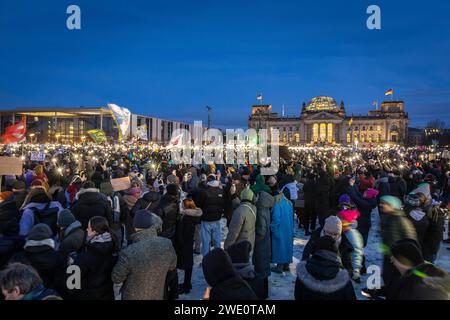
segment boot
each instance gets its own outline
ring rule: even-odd
[[[290,263],[287,263],[283,264],[283,271],[290,271],[289,264]]]
[[[272,267],[271,270],[273,272],[278,274],[282,274],[283,272],[283,265],[281,264],[277,264],[276,267]]]
[[[189,294],[192,288],[192,286],[190,285],[184,284],[180,284],[178,287],[178,292],[180,295],[183,294]]]

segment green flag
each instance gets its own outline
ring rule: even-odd
[[[88,130],[87,132],[94,142],[98,144],[105,142],[106,140],[105,132],[102,130],[98,129]]]

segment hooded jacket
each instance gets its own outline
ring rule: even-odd
[[[81,271],[81,290],[76,289],[70,290],[74,299],[81,300],[114,300],[113,283],[111,279],[111,273],[117,260],[116,252],[114,244],[109,233],[104,233],[88,240],[84,249],[75,259],[73,264],[78,266]]]
[[[100,193],[98,189],[94,188],[89,188],[87,189],[82,189],[77,193],[76,197],[76,201],[71,209],[72,213],[76,218],[82,225],[83,229],[87,228],[89,220],[95,216],[101,216],[107,219],[108,222],[111,226],[112,220],[112,216],[111,207],[108,201],[104,195]]]
[[[85,233],[80,222],[78,221],[74,221],[62,231],[62,234],[60,242],[59,250],[64,256],[68,256],[73,253],[77,253],[80,252],[84,244],[85,238]]]
[[[198,200],[198,205],[202,210],[203,214],[201,220],[206,222],[210,222],[219,221],[222,217],[224,213],[225,203],[225,199],[224,190],[220,186],[220,181],[213,181],[208,183],[206,190],[200,192]]]
[[[301,261],[297,266],[297,276],[294,295],[296,300],[356,300],[354,289],[347,271],[341,268],[340,261],[337,255],[333,252],[323,250],[319,250],[312,258],[307,261]]]
[[[6,200],[0,203],[0,236],[16,236],[19,232],[19,211],[14,200],[13,195]]]
[[[211,288],[209,300],[257,300],[257,297],[249,285],[237,274],[233,268],[231,260],[227,253],[223,249],[217,248],[208,253],[203,259],[202,266],[205,279]]]
[[[123,283],[122,291],[122,300],[162,300],[164,297],[165,279],[168,272],[176,269],[176,255],[174,249],[170,240],[157,235],[157,228],[154,226],[148,229],[143,230],[132,235],[132,239],[133,243],[128,246],[120,253],[118,262],[112,271],[111,278],[114,283]]]

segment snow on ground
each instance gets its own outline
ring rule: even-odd
[[[295,272],[297,264],[301,258],[303,250],[309,238],[304,235],[304,231],[298,229],[296,224],[294,239],[294,243],[293,262],[290,266],[290,272],[279,274],[272,273],[269,279],[269,300],[290,300],[294,299],[294,290],[296,277]],[[379,248],[381,243],[380,234],[380,224],[378,212],[376,208],[372,213],[372,227],[369,236],[368,245],[365,249],[366,259],[366,267],[372,265],[376,265],[382,268],[382,256]],[[185,295],[180,295],[179,300],[201,300],[207,284],[203,276],[203,272],[201,267],[202,255],[194,255],[194,266],[192,280],[192,284],[193,288],[189,294]],[[450,272],[450,251],[446,249],[450,245],[442,244],[436,263],[436,264],[448,272]],[[361,295],[361,289],[366,287],[366,280],[369,275],[363,275],[360,284],[353,283],[356,295],[359,300],[367,299]],[[228,231],[226,225],[226,220],[222,219],[222,240],[224,240]],[[179,270],[179,281],[182,282],[183,278],[183,272]]]

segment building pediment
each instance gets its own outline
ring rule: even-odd
[[[304,114],[302,118],[302,120],[343,120],[343,117],[339,116],[339,115],[327,112],[318,112],[320,113],[308,114]]]

